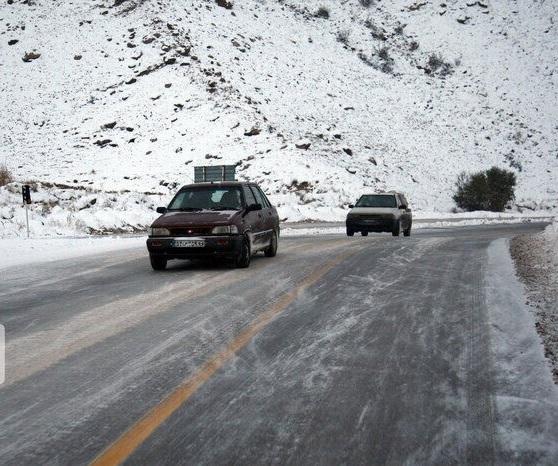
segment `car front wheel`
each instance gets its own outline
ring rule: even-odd
[[[237,268],[245,268],[249,267],[251,258],[250,245],[247,237],[243,238],[241,246],[236,259],[235,264]]]
[[[165,269],[167,265],[167,258],[165,257],[150,255],[150,262],[153,269],[157,271],[164,270],[166,270]]]

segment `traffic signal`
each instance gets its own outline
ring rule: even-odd
[[[22,191],[23,203],[26,204],[31,204],[31,197],[30,186],[28,185],[23,185],[22,187]]]

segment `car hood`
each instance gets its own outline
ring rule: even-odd
[[[210,225],[214,226],[219,225],[226,225],[230,224],[240,215],[240,211],[211,211],[190,212],[177,212],[179,211],[168,212],[157,219],[151,226],[154,227],[192,226],[205,225]]]
[[[386,214],[386,215],[399,213],[397,208],[385,208],[363,207],[355,207],[349,211],[349,215],[354,215],[377,214]]]

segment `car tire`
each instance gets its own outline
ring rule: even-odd
[[[248,268],[250,264],[251,257],[250,244],[248,238],[244,237],[239,251],[235,261],[236,268]]]
[[[363,237],[368,236],[368,231],[362,231],[361,234]]]
[[[396,237],[400,235],[400,231],[401,225],[399,219],[394,226],[392,232],[392,236]]]
[[[165,257],[150,255],[150,262],[153,269],[154,270],[158,271],[165,270],[167,265],[167,258]]]
[[[354,236],[354,231],[350,229],[347,228],[346,233],[348,234],[346,235],[350,237]]]
[[[275,231],[273,231],[271,241],[269,247],[264,250],[264,253],[266,257],[275,257],[276,255],[278,246],[277,235]]]
[[[404,231],[403,233],[405,237],[409,237],[411,234],[411,227],[410,227],[405,230]]]

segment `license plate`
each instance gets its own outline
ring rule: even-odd
[[[174,240],[172,244],[173,247],[182,248],[201,248],[205,247],[205,241],[203,240]]]

